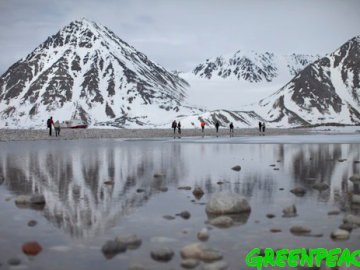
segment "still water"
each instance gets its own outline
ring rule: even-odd
[[[127,269],[131,265],[141,265],[147,269],[180,269],[181,258],[179,252],[184,245],[197,242],[196,233],[208,224],[204,206],[212,192],[229,191],[245,195],[253,211],[244,223],[227,229],[212,228],[207,243],[222,252],[231,269],[249,269],[245,264],[245,255],[255,247],[289,248],[312,247],[340,247],[359,248],[360,232],[354,229],[347,241],[334,241],[329,236],[342,222],[344,215],[348,213],[359,214],[357,207],[349,203],[348,192],[355,188],[348,180],[351,175],[360,173],[360,144],[256,144],[198,143],[173,141],[80,140],[76,141],[58,141],[14,142],[0,143],[0,268],[7,269],[7,259],[16,257],[22,260],[21,269]],[[101,253],[101,247],[107,240],[129,233],[137,234],[142,240],[141,248],[129,250],[109,260]],[[43,193],[46,199],[45,209],[17,208],[14,201],[18,194]],[[175,257],[168,263],[155,262],[150,256],[150,249],[158,246],[166,246],[174,250]],[[38,241],[44,249],[37,257],[28,257],[21,252],[21,245],[29,241]],[[311,228],[314,234],[323,234],[322,237],[293,236],[288,229],[293,225],[304,225]],[[206,194],[200,199],[195,199],[190,191],[178,190],[179,186],[196,186],[202,187]],[[298,216],[293,218],[282,218],[282,209],[293,204],[297,206]],[[174,215],[185,210],[191,213],[190,219],[185,220],[178,216],[173,220],[164,220],[163,215]],[[331,189],[320,192],[312,188],[314,181],[328,183]],[[304,197],[297,197],[288,190],[298,186],[306,188],[307,192]],[[328,212],[336,209],[341,210],[341,215],[329,216]],[[38,224],[34,227],[27,226],[28,220],[36,220]],[[241,172],[230,170],[235,165],[241,165]],[[271,228],[282,229],[281,233],[270,233]],[[265,217],[269,213],[277,215],[272,220]],[[105,185],[105,181],[113,181],[113,185]],[[168,191],[162,192],[161,187],[167,187]],[[165,177],[153,177],[162,173]]]

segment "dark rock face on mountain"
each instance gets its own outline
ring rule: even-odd
[[[308,66],[296,76],[285,86],[270,97],[264,99],[259,102],[260,108],[269,116],[264,118],[275,124],[283,125],[335,123],[350,124],[360,124],[360,84],[359,80],[360,74],[360,35],[348,41],[332,54],[319,60]],[[289,117],[285,112],[291,112]]]
[[[119,126],[150,124],[160,120],[147,114],[146,110],[159,114],[164,111],[170,119],[180,111],[191,113],[191,109],[182,107],[188,85],[186,81],[149,60],[146,56],[120,39],[111,31],[105,27],[83,19],[71,23],[56,34],[50,37],[25,58],[12,65],[0,78],[0,115],[2,126],[16,127],[26,122],[26,126],[44,126],[44,122],[50,114],[56,119],[67,120],[73,117],[77,117],[92,125],[103,124],[115,119],[121,119]],[[143,121],[132,121],[139,118]]]
[[[219,57],[212,59],[208,59],[203,63],[197,66],[192,72],[197,76],[209,79],[216,77],[227,78],[235,78],[239,80],[247,81],[252,83],[265,82],[270,82],[277,78],[280,75],[288,77],[294,76],[306,66],[319,58],[317,56],[294,54],[287,56],[280,56],[273,53],[266,52],[264,53],[259,53],[252,51],[247,52],[245,51],[237,51],[234,55],[223,57]]]

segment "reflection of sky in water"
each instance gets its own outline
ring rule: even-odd
[[[2,221],[0,228],[1,241],[10,247],[7,251],[0,249],[1,254],[11,254],[11,242],[26,242],[31,234],[51,246],[64,244],[74,247],[86,262],[80,268],[104,267],[101,263],[103,258],[98,258],[102,242],[120,233],[135,232],[143,237],[144,245],[138,250],[117,257],[122,265],[142,259],[143,263],[156,265],[149,257],[149,249],[152,245],[151,238],[155,236],[165,236],[177,240],[169,244],[177,251],[185,244],[196,241],[196,231],[203,227],[207,218],[202,203],[207,201],[207,194],[199,201],[191,202],[194,198],[190,191],[179,191],[176,187],[184,185],[200,185],[207,193],[223,190],[244,194],[249,200],[252,210],[250,217],[246,224],[225,230],[213,229],[209,242],[225,252],[225,258],[234,267],[244,262],[235,258],[256,246],[295,247],[303,246],[354,247],[355,239],[359,240],[359,234],[355,234],[350,241],[336,243],[329,238],[330,232],[341,224],[342,215],[328,218],[327,211],[340,207],[345,212],[351,212],[347,192],[352,186],[348,180],[353,173],[359,173],[360,165],[353,162],[360,159],[359,144],[245,144],[179,143],[156,141],[86,140],[82,141],[34,142],[13,142],[0,144],[0,174],[4,180],[0,190],[3,199],[10,194],[43,193],[47,201],[44,211],[18,209],[10,202],[0,204],[0,217]],[[302,224],[312,227],[314,233],[325,233],[323,238],[296,237],[287,233],[291,224]],[[164,214],[173,214],[188,209],[192,215],[190,220],[185,221],[178,218],[171,222],[161,219]],[[291,219],[281,218],[281,209],[294,203],[298,207],[299,216]],[[313,179],[330,185],[332,189],[320,193],[311,188]],[[304,186],[308,191],[304,198],[299,198],[288,192],[295,186]],[[26,225],[27,221],[34,218],[40,222],[37,228],[29,229]],[[282,228],[284,233],[270,234],[269,228]],[[277,218],[270,220],[264,217],[268,213],[275,213]],[[239,173],[231,170],[235,164],[243,167]],[[160,192],[160,187],[169,187],[169,192]],[[157,173],[164,173],[165,177],[153,177]],[[186,228],[190,233],[185,235],[180,232]],[[105,185],[104,181],[113,181],[113,185]],[[169,266],[178,264],[178,257]],[[145,189],[143,193],[136,192],[138,188]],[[73,266],[70,260],[66,267]],[[48,266],[52,266],[51,262],[43,263]],[[87,257],[94,256],[94,262]],[[74,255],[66,254],[66,259]],[[113,268],[111,262],[106,267]]]

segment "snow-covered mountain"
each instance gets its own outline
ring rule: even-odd
[[[260,101],[257,108],[252,107],[256,112],[264,117],[271,124],[277,126],[289,126],[298,125],[331,123],[354,124],[360,124],[360,36],[357,36],[345,43],[341,47],[331,54],[309,65],[297,75],[287,84],[272,95]]]
[[[289,79],[294,76],[306,66],[320,58],[318,56],[298,54],[284,55],[278,55],[269,52],[261,53],[253,51],[238,50],[235,54],[208,59],[204,62],[195,67],[192,73],[199,77],[210,79],[215,77],[226,78],[235,78],[239,80],[247,81],[253,83],[266,82],[270,82],[279,77]]]
[[[68,120],[72,118],[80,118],[92,126],[105,125],[121,127],[132,127],[169,122],[177,115],[198,112],[184,105],[185,91],[188,86],[187,82],[150,60],[143,54],[119,38],[107,28],[85,19],[73,22],[66,26],[56,34],[50,37],[26,57],[12,65],[0,78],[0,127],[45,127],[46,120],[51,114],[55,119]]]
[[[196,104],[210,110],[226,109],[227,110],[240,110],[240,106],[256,102],[281,88],[306,66],[311,63],[319,59],[319,56],[297,54],[285,55],[280,55],[268,52],[263,53],[252,51],[241,50],[233,54],[226,55],[209,59],[195,67],[192,72],[180,73],[180,76],[188,82],[191,86],[188,92],[188,101],[193,104]],[[213,97],[211,99],[207,98],[209,96]]]

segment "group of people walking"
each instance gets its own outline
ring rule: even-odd
[[[181,125],[180,120],[178,123],[174,120],[172,124],[173,132],[174,130],[174,136],[176,132],[176,130],[177,128],[178,134],[181,134]]]
[[[60,136],[60,122],[58,120],[54,122],[52,117],[50,117],[47,121],[47,127],[49,130],[49,136],[52,136],[52,127],[54,127],[55,131],[55,136]]]

